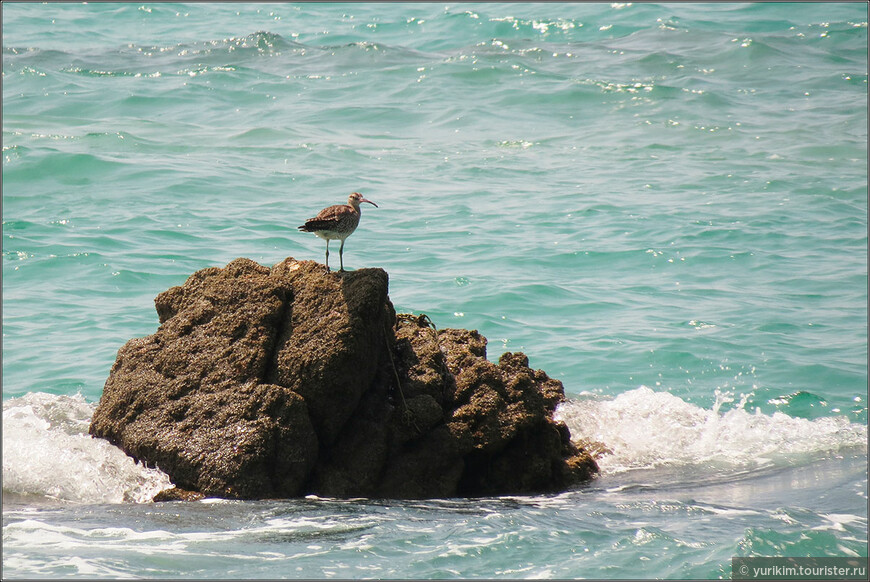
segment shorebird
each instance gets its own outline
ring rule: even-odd
[[[374,202],[366,199],[358,192],[354,192],[349,195],[347,204],[330,206],[320,211],[317,216],[308,220],[304,225],[298,227],[299,231],[312,232],[319,237],[326,240],[326,264],[328,272],[329,240],[341,240],[340,255],[340,271],[343,272],[343,250],[345,239],[353,233],[359,224],[361,214],[360,205],[363,201],[377,207]]]

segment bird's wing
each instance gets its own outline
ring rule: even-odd
[[[333,221],[338,219],[348,211],[347,205],[334,205],[323,209],[319,212],[317,216],[309,220],[309,222],[314,220],[319,221]]]
[[[299,227],[300,230],[312,231],[321,230],[327,230],[339,221],[341,216],[343,216],[347,211],[346,205],[333,205],[320,211],[317,216],[307,220],[304,225]]]

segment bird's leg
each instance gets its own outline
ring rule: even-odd
[[[345,240],[343,239],[342,238],[340,249],[340,272],[344,272],[343,265],[343,248]]]
[[[329,268],[328,262],[329,252],[328,248],[329,246],[329,239],[327,239],[326,242],[326,268],[328,273],[330,269]]]

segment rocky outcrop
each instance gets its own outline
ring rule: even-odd
[[[553,421],[554,407],[565,397],[561,383],[530,367],[522,353],[505,353],[496,364],[486,359],[486,339],[475,331],[452,329],[436,331],[425,316],[397,316],[388,297],[388,276],[381,268],[329,274],[321,264],[289,258],[269,269],[247,259],[237,259],[223,268],[202,269],[155,299],[160,325],[152,336],[130,340],[119,352],[89,429],[92,435],[110,440],[130,455],[167,472],[181,493],[163,493],[162,499],[195,498],[197,494],[233,498],[270,498],[306,495],[405,498],[494,495],[559,491],[590,478],[598,469],[591,456],[571,443],[566,425]]]

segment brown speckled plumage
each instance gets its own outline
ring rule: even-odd
[[[345,239],[353,233],[359,224],[361,214],[360,205],[363,201],[377,207],[374,202],[366,199],[357,191],[349,195],[347,204],[330,206],[320,211],[318,215],[308,220],[305,224],[298,227],[299,231],[310,232],[327,241],[326,254],[326,265],[328,271],[329,240],[341,240],[340,255],[340,271],[344,271],[343,266],[343,248]]]

